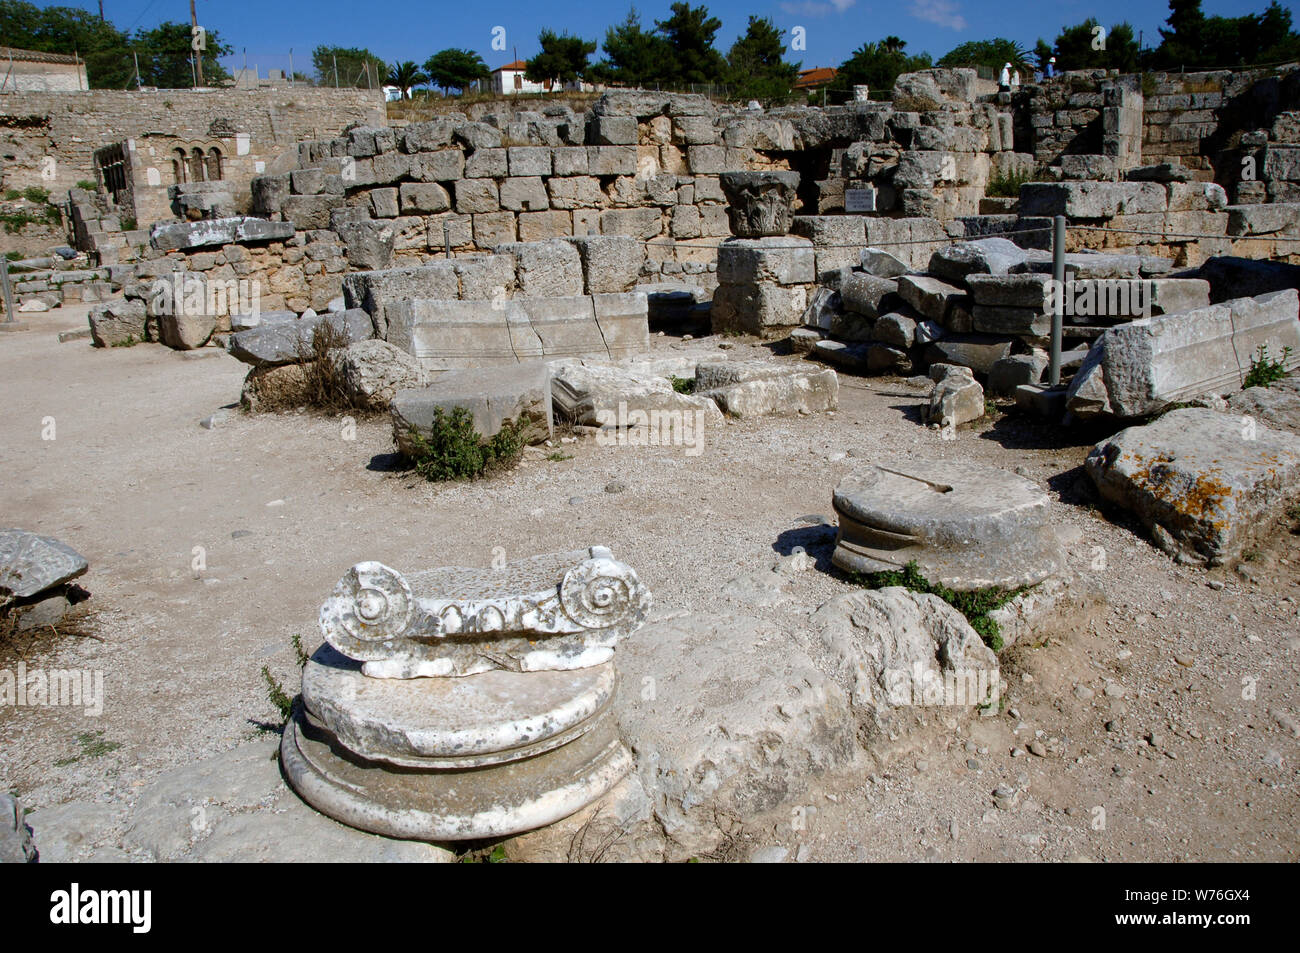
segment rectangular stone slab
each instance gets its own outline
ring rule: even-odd
[[[1098,354],[1084,366],[1099,366],[1111,414],[1127,418],[1156,412],[1171,403],[1208,393],[1239,390],[1261,346],[1266,346],[1271,360],[1282,361],[1285,347],[1292,349],[1284,361],[1287,371],[1300,365],[1300,322],[1296,321],[1300,297],[1295,289],[1249,298],[1242,298],[1187,312],[1144,319],[1111,328],[1093,345]],[[1082,386],[1071,387],[1071,400]]]

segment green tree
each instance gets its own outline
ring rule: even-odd
[[[586,73],[588,80],[632,87],[653,85],[667,80],[669,67],[667,41],[653,31],[643,29],[638,11],[633,6],[622,24],[608,28],[602,47],[605,59],[591,66]]]
[[[1139,64],[1139,47],[1132,27],[1126,22],[1113,25],[1108,31],[1102,30],[1098,19],[1090,18],[1082,23],[1063,29],[1056,39],[1054,49],[1057,60],[1057,70],[1104,69],[1116,69],[1122,72],[1135,72]],[[1104,44],[1104,48],[1098,49],[1098,44]]]
[[[1050,60],[1054,55],[1053,47],[1044,40],[1040,38],[1036,42],[1034,53],[1038,69],[1046,72]]]
[[[58,6],[39,8],[30,3],[13,0],[0,0],[0,42],[17,48],[68,55],[78,54],[86,64],[88,82],[94,88],[126,89],[134,81],[134,68],[128,36],[112,24],[83,9]]]
[[[402,98],[411,99],[411,91],[414,87],[428,83],[429,78],[414,61],[403,61],[393,64],[385,79],[385,84],[396,87],[400,90]]]
[[[1162,42],[1148,57],[1149,66],[1166,69],[1238,68],[1255,65],[1270,64],[1300,58],[1300,36],[1292,28],[1292,13],[1274,0],[1259,14],[1246,14],[1238,17],[1204,16],[1199,0],[1171,0],[1167,29],[1160,29]]]
[[[906,42],[889,43],[893,49],[886,49],[884,44],[864,43],[839,67],[835,78],[830,85],[831,90],[848,90],[857,85],[866,85],[873,90],[890,90],[900,74],[931,68],[933,64],[929,54],[910,56],[905,51]]]
[[[735,41],[727,56],[729,81],[733,86],[732,97],[739,99],[757,99],[773,104],[789,100],[793,85],[798,76],[799,64],[786,62],[783,57],[785,50],[782,33],[769,18],[761,18],[750,15],[745,33]]]
[[[131,48],[139,56],[141,84],[163,88],[186,88],[194,85],[191,42],[191,24],[167,21],[150,30],[139,29],[132,39]],[[207,85],[214,86],[230,80],[230,74],[218,63],[218,57],[229,55],[234,48],[222,42],[217,30],[207,29],[206,34],[206,48],[201,53],[204,81]]]
[[[574,82],[585,73],[588,67],[588,57],[597,50],[597,43],[584,40],[566,33],[557,35],[553,30],[545,29],[538,35],[541,52],[526,62],[525,77],[532,82],[544,82],[550,80],[559,80],[562,84]]]
[[[710,16],[706,6],[691,7],[688,3],[679,1],[670,5],[671,16],[665,21],[656,21],[656,29],[667,41],[669,58],[669,77],[673,84],[701,84],[722,82],[726,70],[726,61],[713,46],[717,31],[721,28],[721,21]]]
[[[389,71],[387,64],[379,57],[367,49],[329,46],[321,45],[312,50],[312,63],[320,86],[338,86],[361,88],[375,88],[382,84]]]
[[[435,54],[423,65],[430,82],[439,87],[446,93],[453,89],[466,90],[472,83],[490,77],[490,71],[478,53],[470,50],[449,48]]]
[[[1032,72],[1033,68],[1030,52],[1021,47],[1013,41],[1005,38],[996,38],[989,40],[972,41],[961,44],[939,59],[937,66],[952,68],[982,66],[999,72],[1008,61],[1014,70],[1019,70],[1022,76]]]

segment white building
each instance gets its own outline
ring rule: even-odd
[[[500,94],[542,93],[551,91],[557,84],[552,80],[539,83],[528,80],[525,76],[526,61],[518,60],[493,69],[491,77],[493,93]]]

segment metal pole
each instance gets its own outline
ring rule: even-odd
[[[7,260],[0,258],[0,289],[2,289],[3,299],[6,312],[5,323],[15,323],[15,308],[10,280]]]
[[[449,221],[444,220],[443,226],[444,234],[445,257],[449,259],[452,257],[450,235],[450,226]]]
[[[1065,267],[1065,246],[1066,220],[1063,215],[1055,215],[1053,226],[1053,279],[1055,287],[1051,328],[1050,362],[1049,381],[1052,387],[1060,386],[1061,345],[1063,325],[1063,311]]]
[[[338,72],[336,55],[332,55],[333,68],[334,74],[336,90],[339,86],[339,77]]]
[[[293,62],[292,47],[289,50],[289,85],[293,86],[294,75],[293,66]]]

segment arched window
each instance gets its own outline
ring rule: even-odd
[[[205,157],[202,149],[198,147],[194,147],[191,153],[190,160],[190,181],[197,182],[205,181],[206,177],[205,170]]]
[[[183,184],[188,180],[187,169],[187,159],[185,149],[178,148],[173,151],[172,159],[173,173],[175,184]]]
[[[215,147],[211,147],[208,152],[206,163],[207,163],[207,179],[210,181],[217,181],[223,179],[222,158],[220,151]]]

